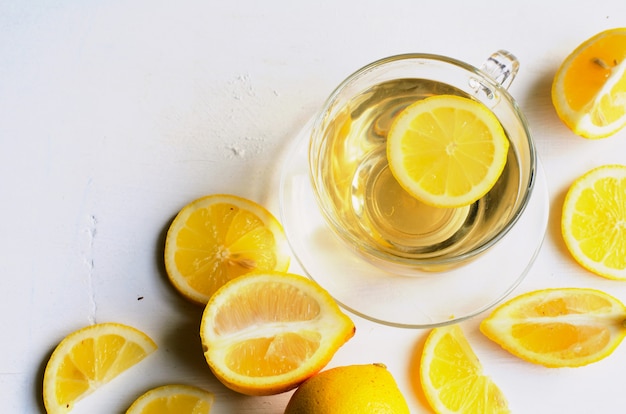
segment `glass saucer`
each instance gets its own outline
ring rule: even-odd
[[[294,255],[307,275],[329,292],[338,303],[347,310],[369,320],[391,326],[409,328],[424,328],[448,324],[472,317],[494,306],[512,292],[528,273],[538,253],[546,233],[549,211],[549,202],[544,169],[538,160],[535,186],[528,205],[517,223],[501,241],[480,257],[461,267],[443,272],[424,272],[415,276],[404,276],[387,272],[368,262],[337,237],[327,225],[318,207],[308,175],[308,145],[311,121],[299,133],[282,166],[279,194],[281,220]]]

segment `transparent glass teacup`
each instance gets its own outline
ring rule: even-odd
[[[411,275],[427,271],[447,270],[465,263],[483,253],[505,236],[523,213],[532,193],[537,164],[535,149],[527,121],[507,89],[517,73],[518,63],[515,57],[506,51],[498,51],[489,57],[480,69],[448,57],[425,54],[407,54],[382,59],[360,69],[343,81],[330,96],[315,119],[312,129],[308,157],[313,190],[323,216],[332,230],[349,246],[373,264],[393,273]],[[404,191],[389,170],[386,157],[386,135],[393,119],[404,108],[415,101],[438,94],[451,94],[463,96],[479,101],[494,113],[502,125],[511,144],[505,169],[491,191],[472,205],[453,209],[436,208],[425,205]]]

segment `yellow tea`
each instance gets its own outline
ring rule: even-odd
[[[507,163],[501,176],[490,192],[472,205],[459,208],[436,208],[422,203],[407,193],[396,181],[388,167],[386,155],[386,136],[394,117],[411,103],[432,95],[449,94],[472,97],[458,89],[446,84],[424,79],[401,79],[381,83],[357,95],[323,122],[324,143],[312,155],[312,162],[319,162],[320,169],[318,175],[325,199],[320,200],[327,206],[327,218],[335,222],[339,232],[351,233],[367,249],[407,258],[442,258],[473,250],[480,246],[508,222],[521,192],[519,160],[512,145],[509,149]]]

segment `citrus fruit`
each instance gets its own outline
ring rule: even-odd
[[[156,350],[157,346],[146,334],[132,327],[116,323],[102,323],[85,327],[70,334],[61,341],[52,353],[45,369],[43,383],[43,398],[47,413],[65,413],[70,411],[76,402],[111,380],[137,363]]]
[[[351,319],[342,312],[329,294],[313,281],[298,275],[276,272],[257,272],[231,280],[219,289],[210,300],[203,313],[200,334],[206,359],[215,376],[228,387],[243,394],[254,395],[272,395],[292,389],[323,368],[343,344],[354,335],[355,327]]]
[[[391,172],[400,185],[411,195],[426,204],[438,207],[458,207],[468,205],[479,199],[491,189],[501,174],[506,163],[509,143],[504,131],[496,116],[481,103],[468,98],[450,95],[435,95],[409,105],[394,119],[387,137],[387,156]]]
[[[566,194],[562,212],[561,229],[565,243],[575,260],[585,268],[596,274],[612,279],[626,280],[626,165],[606,165],[595,168],[584,174],[573,183]]]
[[[481,364],[464,335],[458,323],[433,329],[427,338],[420,362],[420,376],[423,390],[428,401],[436,413],[484,414],[495,413],[509,413],[508,404],[506,399],[502,392],[492,380],[484,374]]]
[[[335,367],[321,372],[313,376],[300,385],[290,399],[283,414],[319,414],[323,413],[344,414],[409,414],[408,406],[394,378],[383,364],[366,364]]]
[[[599,33],[580,44],[563,62],[557,71],[552,84],[552,102],[560,119],[575,133],[585,138],[602,138],[613,134],[626,124],[626,28],[616,28]]]
[[[214,394],[197,387],[179,384],[173,384],[171,385],[166,385],[149,390],[138,398],[129,408],[125,414],[209,414],[214,400]]]
[[[170,225],[166,238],[164,255],[166,272],[171,282],[182,295],[193,302],[205,305],[212,294],[222,285],[232,279],[255,270],[270,270],[287,271],[290,260],[289,251],[284,231],[281,225],[272,214],[256,202],[232,195],[216,194],[200,198],[190,203],[181,210]]]
[[[533,291],[516,297],[496,308],[490,316],[481,322],[480,329],[486,336],[514,355],[524,360],[549,367],[578,367],[598,361],[610,355],[622,340],[625,334],[626,307],[614,297],[600,291],[586,288],[555,288]]]

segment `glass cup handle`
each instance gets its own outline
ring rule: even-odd
[[[499,50],[491,55],[483,64],[480,69],[484,73],[499,84],[506,89],[509,87],[516,75],[519,69],[519,62],[515,56],[506,50]]]

